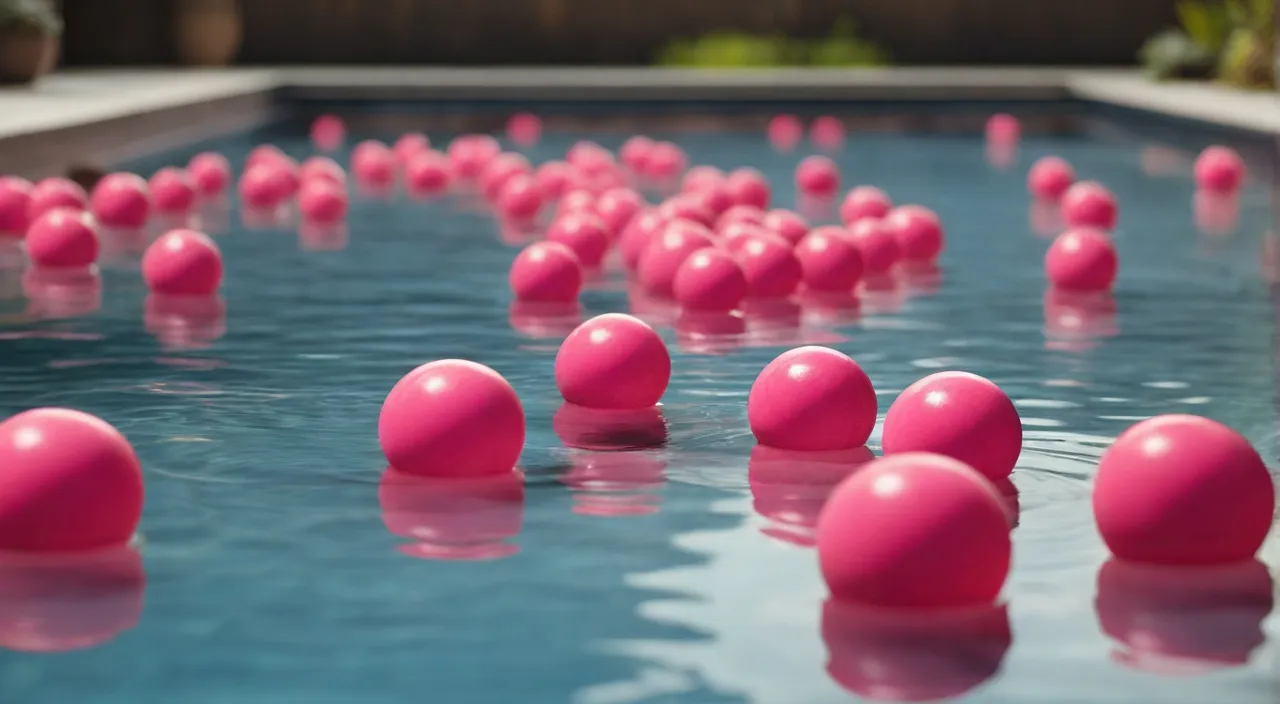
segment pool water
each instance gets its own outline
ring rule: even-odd
[[[946,698],[985,703],[1276,702],[1271,579],[1263,572],[1228,577],[1230,598],[1169,597],[1187,584],[1149,586],[1124,573],[1097,585],[1106,554],[1090,518],[1090,479],[1101,452],[1131,423],[1154,414],[1182,412],[1213,416],[1247,435],[1270,461],[1276,453],[1275,306],[1268,282],[1280,268],[1280,249],[1269,242],[1268,185],[1256,180],[1241,194],[1235,227],[1208,234],[1194,223],[1189,144],[1154,147],[1121,130],[1087,127],[1025,138],[1011,167],[992,166],[978,133],[853,132],[837,159],[848,186],[867,182],[939,212],[949,237],[940,270],[867,297],[860,316],[811,306],[749,315],[744,334],[704,339],[674,329],[668,312],[629,293],[616,272],[584,294],[585,315],[634,309],[660,325],[673,353],[674,374],[663,404],[666,447],[625,453],[568,450],[552,429],[560,403],[551,372],[563,319],[512,317],[505,275],[516,248],[480,210],[456,200],[355,199],[345,234],[247,227],[235,205],[214,231],[227,263],[222,310],[147,311],[135,241],[115,241],[103,269],[101,307],[92,312],[25,295],[20,271],[0,272],[0,415],[42,405],[70,406],[101,415],[130,437],[144,463],[148,494],[140,535],[146,582],[127,560],[73,589],[28,590],[0,610],[0,701],[129,703],[432,702],[621,704],[626,702],[810,704],[856,700]],[[826,599],[812,547],[812,523],[833,473],[789,487],[754,448],[745,417],[746,394],[757,372],[780,351],[805,342],[832,345],[859,360],[876,385],[883,413],[898,391],[929,372],[959,368],[989,377],[1014,398],[1025,423],[1025,448],[1013,478],[1021,511],[1004,608],[985,615],[988,638],[861,635]],[[477,501],[379,492],[383,464],[375,430],[380,403],[400,376],[424,361],[450,357],[474,359],[506,375],[524,401],[530,433],[522,461],[527,487],[488,487]],[[1034,157],[1056,153],[1115,190],[1123,211],[1116,239],[1123,266],[1114,299],[1082,301],[1046,297],[1041,261],[1049,239],[1032,226],[1023,175]],[[804,153],[775,154],[758,131],[694,128],[652,132],[681,143],[694,163],[758,167],[773,181],[775,204],[795,204],[791,172]],[[293,121],[123,165],[144,174],[212,147],[239,164],[254,144],[271,140],[296,157],[306,156],[305,121]],[[625,131],[550,127],[530,159],[558,158],[578,138],[618,147]],[[0,565],[0,594],[23,580],[23,568]],[[357,124],[359,138],[397,136]],[[561,416],[561,430],[584,420]]]

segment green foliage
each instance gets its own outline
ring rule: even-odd
[[[61,19],[49,0],[0,0],[0,29],[16,28],[31,31],[50,36],[61,35],[62,23]]]
[[[676,39],[660,49],[656,57],[657,64],[669,66],[708,68],[751,68],[793,66],[879,66],[889,63],[889,56],[880,47],[860,37],[855,23],[843,18],[835,24],[831,33],[826,37],[814,40],[794,39],[779,35],[762,36],[728,32],[717,32],[695,39]]]
[[[1271,88],[1276,85],[1275,66],[1275,0],[1182,0],[1175,6],[1181,28],[1166,30],[1146,42],[1138,56],[1152,77],[1160,79],[1181,78],[1214,78],[1230,85],[1245,88]]]

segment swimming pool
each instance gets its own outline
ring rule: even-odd
[[[1280,269],[1272,242],[1269,185],[1255,180],[1242,194],[1234,227],[1201,203],[1202,228],[1195,223],[1189,158],[1207,137],[1174,127],[1163,147],[1139,139],[1125,116],[1085,116],[1039,105],[1013,165],[993,167],[975,126],[991,107],[861,114],[838,156],[847,186],[865,182],[938,211],[949,235],[940,273],[870,297],[857,318],[803,307],[748,321],[748,334],[712,344],[676,332],[663,310],[636,298],[616,274],[583,295],[586,314],[634,309],[661,324],[673,354],[674,374],[662,408],[669,437],[665,448],[621,454],[567,450],[552,428],[560,403],[550,371],[563,322],[513,317],[505,274],[516,249],[473,204],[356,198],[346,233],[247,226],[236,207],[208,221],[225,256],[224,310],[149,311],[137,264],[138,242],[109,242],[100,300],[24,284],[20,270],[0,273],[6,319],[0,330],[0,414],[41,405],[72,406],[102,416],[130,437],[145,465],[148,498],[141,529],[145,570],[125,559],[74,590],[23,589],[23,568],[0,569],[0,589],[23,595],[0,609],[0,700],[18,702],[586,702],[843,702],[852,698],[961,698],[978,702],[1268,702],[1276,699],[1269,576],[1244,575],[1239,599],[1190,607],[1114,574],[1097,589],[1106,554],[1092,526],[1088,481],[1101,451],[1129,424],[1156,413],[1191,412],[1225,421],[1275,457],[1274,282]],[[851,637],[839,609],[829,608],[809,541],[824,489],[771,482],[745,423],[745,395],[758,370],[787,347],[810,342],[832,345],[859,360],[877,386],[882,413],[899,390],[932,371],[957,368],[990,377],[1016,401],[1025,426],[1024,452],[1014,476],[1020,509],[1012,575],[986,640],[927,647],[906,638]],[[383,397],[400,376],[424,360],[462,356],[494,367],[516,386],[527,412],[526,490],[494,489],[508,498],[459,511],[382,491],[376,420]],[[1113,304],[1083,306],[1046,296],[1041,261],[1047,243],[1025,196],[1025,168],[1043,154],[1058,154],[1116,191],[1123,212],[1116,239],[1123,267]],[[777,155],[750,116],[701,115],[689,107],[624,117],[623,109],[551,118],[530,160],[557,158],[581,138],[615,149],[631,131],[676,140],[696,164],[757,167],[770,178],[781,206],[796,202],[790,173],[805,151]],[[294,120],[122,165],[144,174],[212,147],[239,165],[254,144],[270,141],[297,157],[308,155],[305,105]],[[461,116],[344,106],[356,141],[424,127],[440,145],[466,124]]]

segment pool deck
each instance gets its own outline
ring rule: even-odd
[[[1015,68],[923,68],[707,71],[642,68],[459,68],[373,67],[279,67],[212,70],[88,70],[59,72],[45,78],[35,88],[0,88],[0,173],[41,175],[40,171],[89,157],[100,163],[256,124],[270,117],[280,97],[312,99],[575,100],[823,101],[1048,100],[1075,98],[1181,118],[1280,138],[1280,93],[1247,93],[1202,83],[1153,83],[1128,69]]]

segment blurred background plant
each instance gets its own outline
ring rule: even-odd
[[[0,29],[16,32],[25,32],[46,36],[58,36],[62,30],[62,21],[50,0],[0,0]]]
[[[0,0],[0,84],[27,84],[32,83],[51,70],[56,63],[63,29],[62,19],[50,0]]]
[[[828,36],[816,39],[800,39],[778,35],[764,36],[730,32],[715,32],[696,39],[678,39],[670,42],[658,51],[656,61],[659,65],[704,68],[736,68],[802,66],[883,66],[890,62],[889,56],[882,48],[861,36],[855,22],[848,18],[840,18]]]
[[[1175,5],[1180,27],[1167,29],[1148,40],[1138,56],[1150,75],[1157,79],[1215,79],[1236,87],[1256,89],[1274,88],[1276,84],[1275,50],[1276,30],[1275,22],[1276,0],[1182,0]]]

